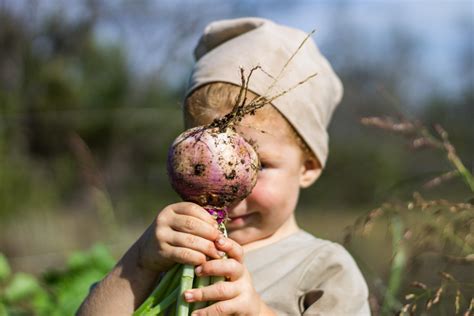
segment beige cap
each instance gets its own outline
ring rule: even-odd
[[[211,23],[205,29],[194,52],[196,63],[193,70],[186,96],[193,92],[196,88],[212,82],[226,82],[241,86],[241,79],[239,67],[243,67],[247,73],[254,67],[258,65],[274,77],[278,76],[284,65],[305,39],[308,34],[302,31],[277,24],[269,20],[260,18],[238,18],[240,19],[222,20]],[[302,47],[288,66],[278,82],[269,92],[268,89],[273,80],[262,71],[258,70],[253,73],[249,83],[249,90],[259,95],[270,97],[295,85],[310,75],[316,73],[318,75],[284,95],[271,102],[292,125],[320,161],[321,165],[325,166],[328,154],[328,139],[327,128],[334,110],[342,97],[343,90],[341,82],[324,56],[320,53],[313,40],[309,39]]]

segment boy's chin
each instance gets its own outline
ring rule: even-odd
[[[228,237],[235,241],[241,245],[245,245],[268,237],[263,232],[258,229],[254,227],[246,227],[241,229],[229,230],[228,233]]]

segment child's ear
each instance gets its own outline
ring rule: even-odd
[[[321,166],[318,160],[314,157],[307,157],[306,159],[305,157],[301,167],[300,180],[300,187],[302,188],[306,188],[313,184],[316,180],[320,177],[322,170]]]

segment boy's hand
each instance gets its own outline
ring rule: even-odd
[[[195,271],[198,276],[222,276],[229,280],[225,282],[221,281],[203,288],[188,290],[184,293],[185,298],[187,302],[210,301],[219,301],[207,307],[194,311],[191,316],[204,315],[274,315],[260,298],[253,286],[250,274],[243,263],[243,250],[241,246],[231,239],[221,236],[215,243],[218,249],[227,253],[229,259],[211,260],[206,262],[196,267]]]
[[[183,202],[169,205],[160,212],[154,221],[140,238],[137,243],[138,249],[138,265],[146,269],[160,272],[169,270],[175,262],[186,264],[197,265],[203,264],[206,260],[206,256],[213,258],[221,258],[224,253],[219,253],[215,246],[214,241],[219,237],[219,233],[216,220],[203,208],[196,204],[187,202]]]

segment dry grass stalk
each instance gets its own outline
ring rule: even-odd
[[[440,185],[445,182],[449,181],[455,177],[460,175],[458,170],[452,170],[434,178],[423,184],[423,188],[428,189],[430,189]]]
[[[443,293],[444,287],[442,286],[440,286],[437,290],[434,297],[433,301],[433,305],[438,304],[440,300]]]
[[[397,122],[392,118],[388,117],[365,117],[360,119],[363,125],[377,127],[377,128],[393,132],[400,133],[408,135],[413,135],[416,129],[416,125],[412,122],[407,121]]]
[[[423,283],[418,281],[415,281],[410,284],[413,287],[425,290],[427,289],[427,285]]]
[[[464,316],[472,316],[474,312],[474,298],[471,298],[469,307],[468,308],[464,314]]]
[[[456,290],[455,305],[455,314],[458,315],[460,311],[460,305],[461,293],[459,289]]]
[[[474,194],[474,177],[464,165],[457,154],[454,146],[450,143],[448,134],[444,128],[439,124],[435,124],[434,127],[438,135],[438,137],[429,132],[428,128],[427,128],[418,121],[412,121],[405,119],[398,121],[390,117],[365,117],[360,119],[363,125],[374,127],[403,135],[411,138],[410,144],[412,148],[416,149],[428,147],[443,150],[446,154],[447,159],[455,169],[449,172],[449,175],[442,176],[438,179],[433,179],[434,183],[438,184],[443,180],[445,181],[452,178],[457,175],[461,176]]]
[[[417,290],[402,296],[407,301],[404,305],[400,303],[398,310],[400,315],[413,315],[417,309],[421,313],[438,309],[446,309],[448,305],[453,307],[453,313],[458,313],[464,307],[463,294],[473,290],[472,285],[457,280],[449,269],[455,270],[458,265],[472,265],[474,261],[474,235],[471,230],[474,225],[474,202],[455,202],[445,199],[426,199],[418,192],[414,192],[411,201],[403,202],[385,203],[357,219],[354,224],[346,227],[344,240],[347,245],[357,236],[367,237],[374,226],[381,223],[389,225],[391,218],[400,218],[404,224],[403,244],[394,244],[393,247],[408,247],[407,256],[407,265],[414,265],[423,254],[435,255],[444,260],[446,268],[440,275],[443,283],[434,288],[418,281],[410,283]],[[363,124],[398,133],[404,136],[414,138],[414,143],[418,147],[426,146],[441,149],[446,153],[449,161],[455,169],[428,181],[424,186],[429,188],[443,183],[455,177],[460,175],[472,190],[471,181],[472,175],[464,168],[456,153],[455,148],[449,142],[447,132],[439,125],[435,127],[439,139],[428,133],[427,129],[417,122],[403,121],[399,123],[392,119],[371,117],[362,119]],[[464,315],[471,313],[473,308],[470,306]],[[397,309],[396,305],[392,305],[392,310]]]

